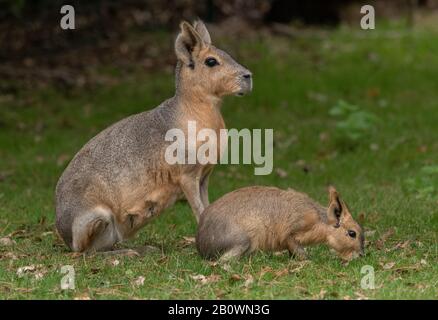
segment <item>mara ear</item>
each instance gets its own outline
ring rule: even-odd
[[[196,30],[201,37],[205,44],[211,44],[211,38],[209,32],[204,23],[204,22],[198,19],[198,20],[195,21],[193,25],[195,30]]]
[[[329,194],[329,205],[327,211],[327,215],[329,222],[329,224],[336,226],[334,227],[339,227],[341,222],[341,220],[347,213],[348,215],[348,209],[343,201],[339,195],[338,191],[336,191],[335,187],[331,186],[330,186],[328,190]]]
[[[183,21],[180,25],[181,31],[177,37],[175,43],[175,51],[177,58],[183,62],[186,65],[192,68],[194,68],[193,56],[198,54],[204,44],[202,39],[198,32],[187,22]]]

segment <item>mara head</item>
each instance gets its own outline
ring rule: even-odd
[[[175,41],[175,51],[178,59],[177,76],[177,86],[183,90],[189,90],[193,92],[219,97],[227,95],[244,95],[252,90],[252,75],[250,71],[238,63],[228,54],[212,45],[210,35],[205,25],[202,21],[198,20],[192,25],[185,21],[180,24],[181,30]]]
[[[328,222],[333,228],[328,235],[328,245],[333,248],[343,260],[349,261],[359,256],[364,254],[364,233],[362,227],[354,220],[352,215],[344,201],[340,197],[338,193],[334,187],[329,187],[329,194],[330,202],[327,210]]]

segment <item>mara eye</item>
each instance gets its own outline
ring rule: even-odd
[[[352,230],[348,230],[348,235],[352,238],[356,238],[356,232]]]
[[[210,57],[205,60],[205,64],[209,67],[213,67],[220,64],[218,62],[215,58],[211,57]]]

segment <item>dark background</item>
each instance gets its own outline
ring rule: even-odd
[[[129,0],[125,1],[105,0],[88,1],[26,0],[0,0],[0,78],[4,80],[0,82],[0,93],[14,94],[23,87],[45,86],[48,82],[64,89],[77,86],[83,86],[92,80],[81,75],[87,67],[110,63],[123,67],[141,64],[143,69],[151,69],[163,67],[153,56],[150,62],[144,63],[146,57],[152,54],[146,38],[149,31],[161,30],[174,32],[182,19],[192,20],[198,16],[210,24],[219,24],[222,31],[231,26],[245,35],[248,29],[265,30],[277,33],[290,33],[294,31],[283,26],[292,25],[297,28],[305,26],[335,27],[342,23],[353,24],[360,20],[359,8],[364,4],[375,5],[377,18],[390,18],[404,19],[407,24],[414,24],[414,12],[418,10],[435,10],[438,6],[438,0],[391,0],[369,1],[347,0],[315,0],[311,1],[291,0],[205,0],[201,1],[187,0]],[[76,28],[74,32],[70,30],[60,30],[59,23],[62,16],[59,11],[63,4],[74,5],[76,16]],[[122,43],[133,34],[144,34],[145,42],[128,47]],[[174,63],[173,57],[162,57],[161,62],[168,64]]]

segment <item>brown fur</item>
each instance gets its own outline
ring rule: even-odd
[[[175,52],[178,59],[176,70],[176,94],[152,110],[131,116],[114,124],[100,133],[88,142],[75,156],[59,179],[56,189],[56,225],[59,233],[69,247],[76,251],[105,250],[109,249],[117,242],[132,236],[151,219],[182,197],[187,199],[197,220],[208,203],[208,178],[212,170],[212,164],[170,165],[164,159],[165,151],[170,142],[166,142],[164,136],[169,129],[178,128],[186,131],[188,121],[196,121],[197,129],[210,128],[219,132],[225,125],[220,110],[222,96],[233,94],[241,95],[250,91],[252,87],[251,73],[232,59],[229,55],[213,46],[207,29],[201,21],[197,21],[193,26],[186,22],[180,23],[181,31],[175,42]],[[207,66],[205,59],[214,56],[220,64],[213,67]]]
[[[227,194],[210,205],[201,216],[196,239],[197,248],[201,255],[208,258],[212,258],[222,255],[221,259],[224,260],[257,250],[278,251],[287,249],[292,254],[302,258],[306,255],[302,246],[324,243],[334,249],[342,259],[349,260],[363,253],[363,230],[354,220],[346,205],[340,198],[335,189],[331,187],[329,191],[330,201],[328,208],[323,207],[304,194],[291,189],[283,190],[273,187],[254,186],[236,190]],[[354,238],[347,233],[351,229],[357,233]]]

